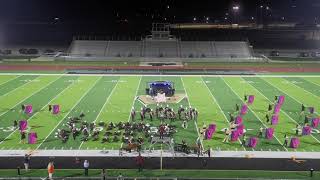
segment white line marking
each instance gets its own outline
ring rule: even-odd
[[[35,150],[37,150],[47,139],[64,120],[72,111],[80,102],[91,90],[102,77],[98,78],[95,82],[82,96],[74,105],[71,109],[60,121],[52,130],[44,140],[39,144]]]
[[[202,76],[201,78],[203,82],[207,88],[210,93],[212,97],[212,98],[217,105],[225,119],[229,126],[230,124],[227,117],[226,116],[221,108],[219,104],[212,93],[210,89],[207,85],[208,84],[204,83],[203,78]],[[242,144],[240,139],[238,139],[239,143]],[[246,148],[244,147],[243,148],[246,152]]]
[[[250,106],[247,107],[251,110],[251,111],[259,120],[265,128],[268,128],[268,126],[266,126],[256,113],[252,110]],[[221,78],[228,86],[239,98],[243,103],[245,103],[242,99],[232,88],[224,79],[225,78]],[[278,141],[281,146],[282,146],[282,144],[278,138],[277,138],[275,134],[272,136],[274,136],[277,141]],[[246,83],[249,85],[255,89],[250,83]],[[282,147],[287,151],[289,150],[285,147]],[[260,91],[259,93],[261,94]]]
[[[43,106],[41,110],[33,114],[32,116],[27,119],[27,121],[29,121],[33,118],[44,109],[55,99],[64,91],[70,87],[71,85],[71,83],[68,87],[58,94],[45,105]],[[19,129],[17,129],[11,133],[2,141],[0,143],[1,144],[13,134]],[[46,86],[48,86],[54,82],[55,82],[61,78],[62,78],[62,76],[60,77],[49,84]]]
[[[118,86],[119,82],[120,81],[118,81],[115,86],[114,86],[112,90],[108,96],[104,104],[100,110],[100,111],[96,117],[96,119],[91,123],[95,123],[103,111],[106,105],[109,101],[109,100],[117,86]],[[80,150],[84,142],[85,141],[82,141],[78,149]]]
[[[141,75],[139,81],[139,82],[136,90],[134,98],[131,105],[129,114],[128,119],[127,121],[130,122],[131,112],[131,108],[134,106],[136,98],[137,97],[139,88],[141,83],[142,77]],[[124,145],[123,144],[122,142],[120,148]]]
[[[317,86],[320,86],[320,85],[314,82],[309,79],[303,78],[304,80],[313,84]]]
[[[9,94],[11,94],[13,92],[21,89],[24,90],[26,85],[30,84],[31,83],[37,83],[41,81],[28,81],[28,82],[21,85],[22,86],[17,87],[6,93],[0,96],[0,99],[8,95]],[[38,76],[38,77],[34,79],[32,80],[38,79],[42,76]],[[20,91],[16,92],[19,93],[20,93]],[[21,77],[20,75],[19,77]]]
[[[0,84],[0,86],[14,80],[22,76],[23,75],[19,75],[14,78],[8,80]],[[8,89],[7,87],[6,89]]]
[[[203,143],[203,141],[201,137],[200,136],[198,125],[197,124],[195,119],[194,121],[195,127],[198,135],[198,139],[199,137],[200,139],[202,150],[204,150]],[[183,80],[182,77],[180,77],[182,84],[183,87],[186,95],[186,97],[190,108],[191,105],[188,97],[189,97],[185,88],[185,85]]]
[[[146,106],[146,104],[139,98],[136,100],[138,101],[144,106]]]
[[[8,109],[11,109],[22,103],[22,102],[36,94],[44,89],[48,86],[52,84],[62,77],[61,75],[60,77],[55,80],[54,80],[41,88],[36,91],[27,97],[23,99],[13,106]],[[11,110],[8,110],[0,114],[0,116],[4,115],[5,114]],[[12,92],[11,90],[10,92]]]
[[[292,96],[288,94],[284,91],[283,91],[279,88],[269,82],[270,81],[264,80],[265,81],[269,84],[277,89],[281,92],[282,92],[287,95],[293,99],[297,102],[301,104],[302,104],[301,102]],[[289,117],[290,120],[296,124],[298,124],[298,122],[292,118],[284,111],[280,109],[280,111],[284,113],[287,117]],[[320,143],[320,141],[315,137],[311,134],[312,137],[319,143]],[[261,94],[259,90],[258,90],[261,95],[262,93]],[[266,98],[264,95],[263,96]],[[270,100],[269,102],[271,102]]]
[[[320,97],[316,95],[301,87],[293,83],[289,83],[291,84],[297,87],[297,88],[301,89],[307,93],[311,95],[320,100]]]

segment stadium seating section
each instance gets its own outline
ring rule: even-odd
[[[164,58],[215,58],[213,57],[222,58],[249,58],[253,56],[247,42],[241,41],[190,41],[168,40],[154,40],[132,41],[94,41],[80,40],[76,40],[72,42],[69,51],[70,55],[81,56],[104,57],[141,57]]]

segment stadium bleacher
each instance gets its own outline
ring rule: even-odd
[[[109,41],[106,53],[105,55],[107,56],[114,57],[140,57],[141,55],[141,45],[142,47],[141,41]]]
[[[74,40],[71,45],[69,52],[70,55],[81,56],[104,57],[139,57],[162,58],[216,58],[251,58],[252,56],[250,49],[247,42],[239,41],[180,41],[175,39],[173,40],[154,40],[132,41],[98,41],[78,40]]]

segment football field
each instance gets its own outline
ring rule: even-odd
[[[301,114],[301,104],[315,108],[314,114],[309,114],[310,118],[318,117],[317,112],[320,108],[320,76],[244,76],[166,76],[116,75],[112,76],[104,75],[76,75],[54,74],[50,75],[32,74],[0,74],[0,150],[19,150],[62,149],[69,150],[88,149],[92,150],[119,149],[123,143],[121,139],[123,130],[119,133],[119,140],[113,140],[103,143],[102,139],[109,123],[130,122],[130,113],[133,106],[138,112],[146,104],[137,97],[146,94],[146,87],[148,82],[164,80],[174,82],[176,94],[180,94],[182,98],[178,102],[167,104],[177,112],[179,106],[187,107],[191,106],[200,112],[197,121],[189,120],[187,128],[182,128],[182,121],[166,122],[176,127],[177,132],[173,134],[174,141],[179,144],[183,139],[190,145],[196,144],[196,140],[202,131],[202,127],[211,124],[217,124],[216,132],[211,140],[202,140],[203,147],[224,151],[281,151],[320,152],[320,131],[319,127],[312,130],[311,135],[296,135],[295,129],[297,124],[304,126],[305,118]],[[232,142],[222,142],[225,136],[223,129],[229,128],[230,122],[229,113],[236,114],[236,104],[242,105],[244,101],[244,95],[255,95],[255,102],[249,106],[248,113],[242,118],[247,138],[258,136],[260,128],[274,127],[274,138],[268,140],[263,137],[259,138],[256,148],[245,147],[241,145],[241,140]],[[90,136],[88,141],[81,141],[82,134],[74,140],[71,136],[64,144],[57,136],[58,130],[67,129],[66,124],[70,117],[78,117],[82,111],[86,115],[82,121],[89,123],[95,122],[100,132],[97,140],[93,140]],[[14,120],[28,120],[28,132],[36,132],[38,137],[36,144],[25,144],[20,142],[20,131],[13,127]],[[279,113],[279,123],[275,126],[265,120],[269,104],[274,103],[274,96],[285,95],[285,101]],[[301,140],[298,149],[282,146],[286,136],[291,137],[297,137]],[[48,104],[52,105],[57,104],[61,106],[61,113],[54,115],[48,111]],[[21,111],[21,105],[29,105],[33,105],[33,114],[27,115]],[[156,119],[151,120],[147,118],[144,122],[153,127],[160,125],[160,121]],[[143,144],[143,149],[148,149],[150,145],[147,141]],[[135,123],[141,122],[140,115],[136,117]],[[146,139],[142,133],[136,133],[135,137],[141,136]],[[155,110],[155,103],[147,106]],[[160,145],[152,148],[159,149]],[[111,134],[112,139],[116,136]]]

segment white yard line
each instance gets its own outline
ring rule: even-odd
[[[92,122],[95,123],[103,111],[106,105],[109,101],[109,100],[117,86],[118,86],[119,82],[119,79],[116,84],[113,88],[111,92],[108,96],[104,104],[100,110],[100,111],[96,117],[96,119]],[[82,141],[78,149],[80,150],[84,142],[85,141]]]
[[[178,104],[182,101],[184,101],[182,100],[188,97],[186,96],[185,96],[182,98],[177,102],[174,104]]]
[[[19,75],[14,78],[8,80],[0,84],[0,86],[14,80],[22,76],[23,75]]]
[[[302,79],[313,84],[320,87],[320,84],[318,84],[314,82],[309,79],[306,79],[304,78]]]
[[[214,101],[217,105],[225,119],[228,124],[229,126],[230,124],[227,117],[226,116],[223,111],[219,104],[212,93],[210,89],[204,81],[202,76],[201,78],[203,84],[204,83],[210,93],[211,96]],[[239,138],[238,140],[241,145],[242,143],[240,139]],[[246,148],[244,147],[243,148],[246,152]]]
[[[259,117],[251,108],[249,105],[248,107],[254,115],[255,115],[265,128],[268,128]],[[221,78],[227,85],[239,98],[243,103],[245,103],[242,99],[233,89],[224,79],[225,78]],[[281,146],[282,146],[282,144],[278,138],[277,138],[275,134],[274,135],[273,134],[274,138],[278,141]],[[285,147],[282,147],[287,151],[289,150]],[[245,82],[251,86],[251,84],[250,84],[245,81]],[[261,94],[260,91],[259,93]]]
[[[311,95],[320,100],[320,97],[314,94],[299,86],[295,84],[290,82],[289,80],[285,79],[287,81],[291,84],[298,88],[299,89],[301,89],[307,93]]]
[[[26,75],[50,76],[55,76],[59,75],[66,76],[140,76],[145,77],[143,76],[158,77],[202,77],[203,75],[170,75],[150,74],[106,74],[58,74],[60,73],[52,74],[48,74],[34,73],[30,74],[18,73],[0,73],[0,77],[2,75],[23,75],[28,76]],[[205,75],[207,77],[281,77],[319,77],[320,79],[320,75],[273,75],[258,74],[254,75]]]
[[[196,122],[196,120],[194,120],[195,127],[198,135],[198,138],[200,138],[201,145],[203,151],[204,150],[203,143],[202,137],[201,139],[200,136],[200,135],[198,126]],[[182,84],[183,87],[186,95],[185,97],[186,97],[190,108],[191,105],[190,102],[188,97],[189,97],[185,88],[185,85],[183,80],[182,77],[180,77]]]
[[[74,105],[70,110],[60,121],[52,130],[44,140],[39,144],[35,150],[37,150],[47,139],[55,130],[64,120],[73,110],[80,102],[91,90],[102,77],[101,77],[99,78],[98,78],[95,82],[82,96]]]
[[[27,119],[27,121],[29,121],[33,118],[44,109],[55,99],[63,92],[71,86],[71,83],[70,85],[58,94],[52,99],[44,106],[42,107],[40,111],[37,112]],[[0,143],[1,144],[13,134],[19,129],[17,129],[15,130],[11,133],[2,141]],[[54,82],[55,82],[62,77],[62,76],[56,80],[51,83],[49,83],[51,84]],[[48,83],[48,87],[49,85]]]
[[[304,104],[298,100],[292,96],[291,96],[284,91],[283,91],[274,85],[269,82],[265,80],[263,81],[265,81],[269,84],[277,89],[281,92],[282,92],[296,101],[301,104]],[[287,117],[289,117],[290,120],[296,124],[298,124],[298,122],[292,118],[284,111],[280,109],[280,111],[284,113]],[[315,137],[311,134],[312,137],[319,143],[320,143],[320,141]],[[261,94],[259,90],[258,90],[261,95],[262,93]],[[269,102],[271,102],[270,100]]]
[[[36,91],[30,95],[23,99],[13,106],[8,109],[11,109],[22,103],[22,102],[31,97],[37,93],[44,89],[55,82],[63,76],[60,76],[60,77],[55,80],[54,80],[41,88]],[[5,114],[11,110],[8,110],[0,114],[0,116],[4,115]],[[18,90],[16,89],[15,89],[12,91],[9,92],[13,92],[14,90]],[[31,83],[29,82],[25,84]],[[21,85],[19,88],[22,87]],[[3,97],[2,95],[1,97]]]
[[[131,113],[131,109],[132,109],[135,103],[136,97],[137,97],[139,88],[141,83],[142,77],[141,75],[140,78],[140,79],[136,90],[134,98],[131,105],[129,114],[128,119],[127,121],[130,122]],[[123,144],[122,142],[120,148],[124,145]]]
[[[0,96],[0,98],[4,97],[11,93],[11,92],[16,90],[22,87],[26,84],[28,84],[26,83],[18,87],[16,87],[8,92],[7,92],[4,94]],[[23,76],[21,75],[19,76],[17,76],[17,77],[5,82],[1,84],[0,85],[2,85],[16,79],[19,77]],[[33,82],[31,81],[29,82],[28,83]]]
[[[34,80],[31,80],[28,82],[20,86],[15,88],[8,92],[0,96],[0,100],[2,97],[8,96],[6,95],[10,94],[15,91],[19,90],[30,83],[33,83],[35,81],[32,81],[38,79],[42,76],[37,76],[39,77],[32,79]],[[21,75],[19,76],[17,77],[19,77],[23,76]]]

